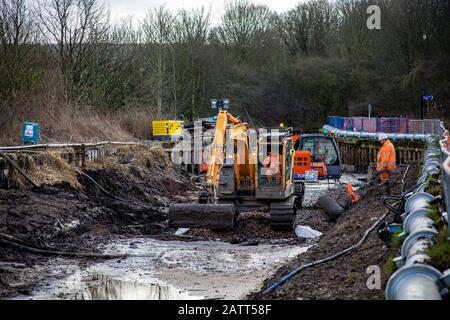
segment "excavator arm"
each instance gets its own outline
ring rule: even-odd
[[[210,156],[208,163],[207,178],[206,183],[207,187],[211,187],[215,186],[219,178],[220,169],[223,165],[224,161],[224,148],[226,141],[226,130],[229,122],[235,124],[239,124],[240,120],[234,117],[225,110],[221,110],[218,115],[217,118],[214,135],[214,138],[211,149]]]
[[[218,115],[217,118],[213,142],[210,151],[210,156],[207,163],[208,167],[206,181],[204,188],[199,194],[199,204],[174,204],[169,207],[169,226],[174,227],[197,227],[215,229],[226,229],[232,227],[235,219],[236,209],[234,204],[207,204],[214,195],[214,191],[217,186],[220,175],[220,171],[224,164],[225,156],[224,150],[226,142],[227,127],[229,122],[235,125],[240,124],[240,121],[225,110],[221,110]]]

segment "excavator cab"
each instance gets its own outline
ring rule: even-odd
[[[258,199],[284,199],[293,193],[293,177],[292,173],[293,155],[294,151],[292,145],[292,140],[286,136],[280,140],[276,139],[272,140],[270,135],[258,140],[259,159],[258,164],[257,178],[256,197]]]
[[[302,136],[300,140],[300,144],[298,150],[309,151],[311,155],[313,163],[324,163],[326,167],[326,175],[322,178],[333,179],[340,179],[342,175],[340,154],[336,143],[333,137],[331,136],[316,134],[307,134]]]
[[[296,152],[295,156],[294,177],[296,181],[304,180],[306,171],[313,169],[319,172],[319,179],[332,179],[337,180],[341,178],[342,174],[340,153],[334,138],[330,136],[319,134],[305,134],[293,139]]]

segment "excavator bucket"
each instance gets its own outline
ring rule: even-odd
[[[202,228],[216,230],[233,228],[236,214],[236,209],[234,204],[172,204],[169,208],[169,227],[174,228]]]

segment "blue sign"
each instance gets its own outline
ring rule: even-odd
[[[40,127],[38,123],[24,122],[22,128],[22,138],[23,144],[38,144],[39,140],[39,135]]]
[[[431,95],[425,95],[427,96],[423,96],[423,100],[428,101],[432,101],[433,100],[433,96]]]

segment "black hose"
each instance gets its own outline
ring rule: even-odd
[[[131,201],[126,200],[115,195],[110,192],[103,187],[98,183],[90,176],[84,172],[76,168],[74,168],[75,172],[85,177],[101,190],[104,193],[110,197],[119,201],[125,203],[129,205],[132,205]],[[145,207],[152,211],[162,213],[161,209],[158,208],[141,202],[137,202],[139,203],[134,203]]]
[[[107,259],[111,259],[124,258],[128,256],[127,254],[106,254],[86,252],[78,252],[64,251],[45,249],[41,248],[37,248],[26,242],[6,234],[0,233],[0,242],[32,252],[37,254],[48,255],[53,255],[73,257],[98,258]]]

